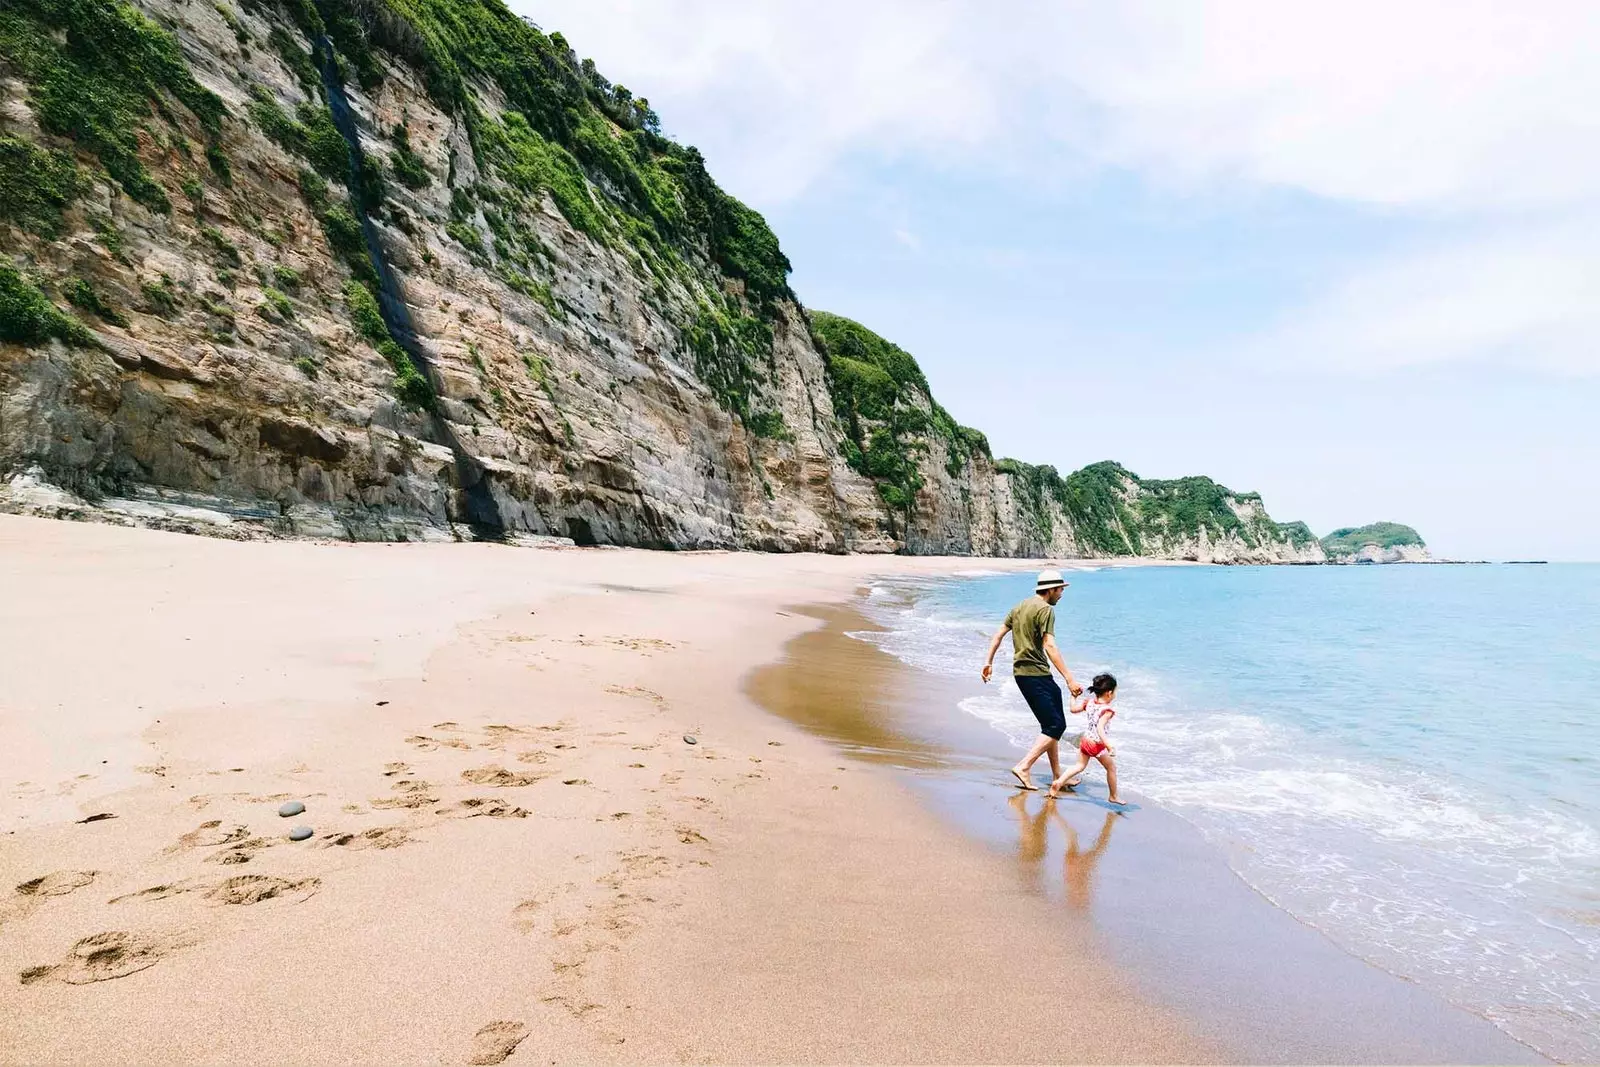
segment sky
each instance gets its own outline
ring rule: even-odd
[[[1600,62],[1600,6],[1592,3],[1178,3],[1037,3],[862,0],[512,0],[510,5],[652,103],[668,136],[700,147],[717,182],[767,217],[795,268],[790,282],[805,305],[853,317],[916,355],[940,401],[961,421],[987,432],[996,453],[1069,470],[1108,457],[1149,478],[1205,473],[1234,489],[1260,491],[1275,519],[1304,519],[1317,533],[1384,519],[1412,524],[1446,558],[1600,559]]]

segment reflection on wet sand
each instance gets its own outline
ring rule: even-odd
[[[823,621],[825,626],[791,640],[782,660],[752,673],[745,690],[761,706],[842,747],[859,759],[917,769],[946,768],[957,762],[954,752],[907,735],[903,703],[919,684],[911,668],[867,642],[842,637],[848,632],[880,629],[869,620],[849,608],[790,608]]]
[[[1095,866],[1108,847],[1114,822],[1120,817],[1114,812],[1106,812],[1097,837],[1088,850],[1082,849],[1078,831],[1061,813],[1059,802],[1046,796],[1038,796],[1039,806],[1036,812],[1030,812],[1030,803],[1038,794],[1018,792],[1007,801],[1018,817],[1018,864],[1037,882],[1041,876],[1043,863],[1049,851],[1048,823],[1053,821],[1061,826],[1065,837],[1063,860],[1063,884],[1068,905],[1076,910],[1088,910],[1092,900],[1092,879]]]

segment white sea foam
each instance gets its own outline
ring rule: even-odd
[[[1600,1058],[1600,929],[1551,905],[1600,875],[1600,832],[1562,810],[1504,804],[1480,789],[1400,761],[1353,759],[1296,728],[1233,710],[1185,707],[1153,672],[1119,665],[1121,715],[1112,728],[1127,787],[1183,816],[1226,850],[1242,876],[1272,900],[1356,953],[1479,1011],[1526,1041],[1568,1060]],[[931,609],[917,596],[929,586],[886,583],[868,610],[885,631],[856,634],[915,667],[946,675],[975,675],[995,622],[955,608]],[[959,706],[1023,749],[1037,736],[1037,728],[1000,655],[994,683]],[[1080,673],[1101,669],[1101,664],[1074,663]]]

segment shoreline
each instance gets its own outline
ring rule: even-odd
[[[0,977],[0,1062],[323,1062],[605,1060],[1215,1060],[1221,1050],[1103,968],[1082,937],[1054,930],[1043,901],[1017,890],[1004,863],[949,830],[894,779],[842,762],[831,746],[761,711],[741,694],[744,676],[814,624],[781,605],[846,601],[868,576],[970,571],[972,559],[675,554],[576,549],[506,553],[491,545],[329,545],[201,539],[141,530],[0,516],[0,569],[12,594],[0,609],[0,730],[24,740],[0,779]],[[1117,997],[1095,1024],[1063,1010],[1063,990],[1089,966]],[[290,844],[285,831],[303,821],[315,836]],[[306,813],[280,820],[282,801],[303,801]]]
[[[899,722],[907,758],[896,763],[892,738],[874,737],[873,760],[896,767],[924,804],[959,832],[1016,861],[1018,880],[1053,902],[1058,927],[1087,926],[1094,947],[1152,1001],[1180,1013],[1201,1034],[1226,1047],[1231,1058],[1253,1062],[1548,1062],[1540,1054],[1494,1027],[1492,1023],[1349,953],[1272,902],[1236,874],[1220,849],[1204,841],[1194,826],[1137,795],[1137,783],[1130,783],[1134,817],[1114,815],[1099,798],[1096,781],[1069,802],[1050,804],[1005,786],[1003,775],[1017,753],[999,733],[954,706],[979,691],[893,660],[905,672],[898,707],[875,709],[880,720]],[[875,657],[894,658],[848,633],[883,628],[855,606],[827,609],[828,629],[791,640],[783,660],[757,673],[815,675],[858,669],[865,647]],[[927,761],[918,754],[956,738],[962,758]],[[856,754],[848,737],[843,750]]]

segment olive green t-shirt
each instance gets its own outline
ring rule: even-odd
[[[1004,623],[1010,628],[1014,652],[1013,674],[1017,676],[1048,676],[1052,673],[1042,645],[1045,635],[1054,633],[1054,608],[1041,597],[1034,595],[1019,603],[1008,614]]]

